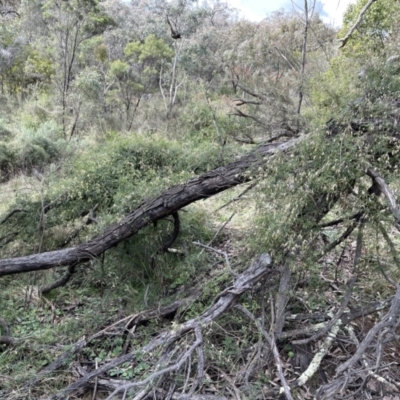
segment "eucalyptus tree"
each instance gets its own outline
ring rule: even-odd
[[[31,16],[36,15],[36,27],[39,31],[35,41],[46,42],[38,47],[51,59],[55,67],[55,74],[53,82],[57,89],[61,108],[61,122],[65,138],[72,132],[67,132],[69,116],[75,112],[73,105],[69,103],[69,94],[74,80],[79,69],[77,63],[78,55],[84,42],[93,37],[101,34],[108,28],[114,25],[114,21],[104,12],[98,0],[79,0],[67,1],[50,0],[44,3],[37,1],[29,2],[24,4],[24,18],[27,25],[32,24]]]

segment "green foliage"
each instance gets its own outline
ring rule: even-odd
[[[33,50],[29,55],[27,59],[24,67],[24,71],[27,78],[33,81],[35,77],[38,83],[39,82],[49,83],[54,75],[55,73],[55,66],[52,60],[49,58],[40,54],[39,51]]]
[[[90,100],[98,99],[101,93],[102,85],[101,76],[97,69],[88,67],[80,72],[74,82],[74,87],[81,93],[82,93],[85,99]]]
[[[91,36],[98,35],[102,33],[108,28],[116,26],[116,21],[108,15],[101,13],[96,9],[89,14],[89,18],[84,27],[84,31]]]
[[[339,55],[331,60],[327,70],[312,78],[310,85],[312,89],[311,98],[313,103],[313,107],[306,111],[306,116],[315,119],[318,125],[325,123],[329,119],[342,114],[350,102],[362,94],[359,82],[357,76],[361,69],[359,65],[352,60],[342,55]],[[315,114],[316,109],[318,114]]]
[[[216,167],[219,162],[219,149],[211,145],[185,143],[183,146],[177,142],[159,138],[145,138],[138,135],[128,137],[114,136],[106,142],[90,148],[75,158],[71,163],[69,168],[65,167],[65,179],[59,176],[49,177],[41,192],[28,197],[25,193],[17,197],[17,202],[9,207],[24,208],[28,212],[17,216],[13,219],[26,228],[21,233],[27,243],[33,245],[34,239],[32,235],[38,229],[40,210],[43,204],[53,204],[46,214],[46,226],[49,230],[49,242],[45,245],[51,248],[58,245],[58,240],[66,239],[62,226],[67,225],[72,227],[94,206],[101,217],[101,225],[91,227],[93,233],[124,215],[137,206],[142,199],[159,193],[163,189],[184,181],[195,173],[199,173]],[[50,139],[51,134],[44,135],[45,127],[42,130],[25,138],[25,145],[19,150],[20,164],[27,168],[34,166],[41,167],[57,159],[61,151],[65,152],[58,142]],[[151,245],[144,257],[147,261],[155,245]],[[147,246],[141,246],[144,250]]]
[[[144,43],[138,42],[132,42],[127,44],[124,50],[124,54],[129,57],[131,56],[137,59],[141,63],[152,64],[159,63],[163,60],[170,60],[174,55],[174,51],[161,39],[159,39],[153,34],[146,37]]]
[[[110,65],[110,74],[120,79],[122,79],[124,75],[128,70],[129,69],[129,65],[127,63],[120,60],[114,60]]]
[[[99,62],[105,63],[107,59],[107,46],[103,43],[98,44],[93,50],[96,60],[101,61]]]
[[[15,160],[16,156],[14,152],[5,144],[4,143],[0,143],[0,181],[3,181],[8,179],[15,166]]]
[[[364,15],[360,24],[345,47],[344,52],[353,58],[361,57],[362,59],[367,60],[370,53],[383,54],[386,46],[390,38],[394,38],[398,33],[398,18],[400,14],[400,3],[396,0],[381,0],[375,2],[369,7],[368,12]],[[344,16],[343,27],[339,33],[339,37],[343,37],[355,22],[361,10],[366,4],[368,0],[359,0],[354,4],[350,4],[347,11]]]
[[[8,127],[3,120],[0,119],[0,139],[1,141],[5,141],[9,140],[12,136],[12,132]]]

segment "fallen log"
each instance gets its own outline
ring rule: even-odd
[[[167,216],[196,201],[207,198],[242,183],[251,181],[253,173],[257,173],[258,168],[267,162],[269,156],[292,148],[306,137],[302,136],[283,143],[277,143],[260,146],[249,154],[223,167],[218,168],[191,179],[183,184],[175,186],[166,190],[159,196],[145,200],[122,220],[109,226],[102,232],[87,242],[68,248],[20,257],[0,260],[0,276],[50,269],[54,267],[76,265],[95,258],[124,240],[133,236],[141,229],[151,223]]]

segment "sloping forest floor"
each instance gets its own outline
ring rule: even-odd
[[[252,399],[400,399],[400,241],[400,210],[398,206],[400,151],[400,71],[398,18],[400,7],[396,1],[360,1],[347,11],[339,52],[336,29],[324,25],[305,0],[303,14],[277,13],[258,24],[238,19],[230,8],[217,2],[199,7],[189,2],[135,2],[75,0],[68,2],[6,2],[0,5],[4,22],[0,35],[1,99],[3,109],[0,130],[0,400],[37,399],[192,399],[197,400]]]

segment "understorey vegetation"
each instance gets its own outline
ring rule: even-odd
[[[349,6],[340,30],[326,24],[318,14],[314,2],[305,0],[292,12],[277,12],[256,23],[240,18],[235,10],[224,2],[87,0],[0,1],[0,99],[2,111],[0,122],[0,399],[189,399],[206,400],[239,399],[399,399],[400,249],[399,169],[400,161],[400,4],[395,0],[360,0]]]

